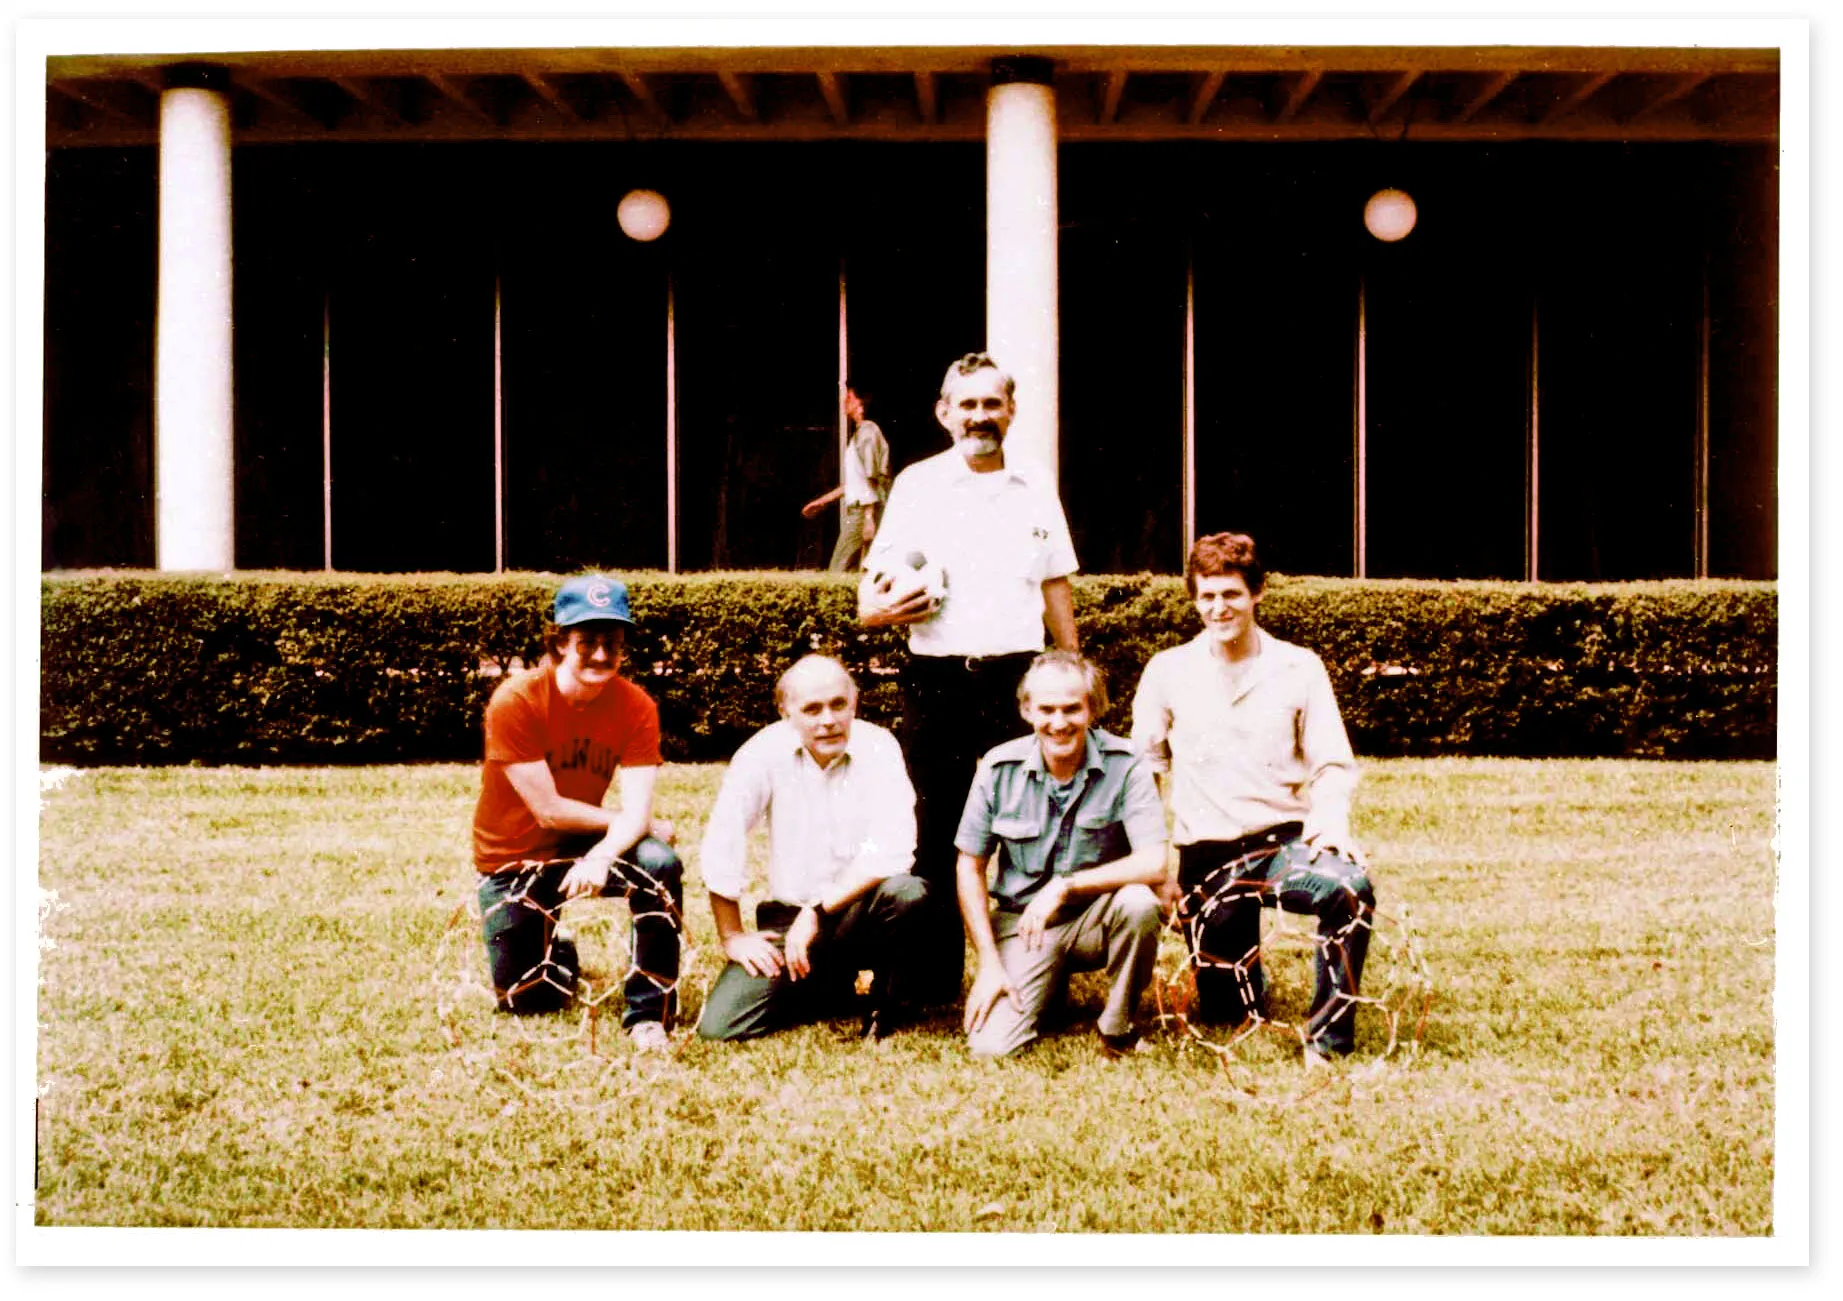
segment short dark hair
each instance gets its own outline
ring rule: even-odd
[[[1043,652],[1035,657],[1018,683],[1017,696],[1021,708],[1029,704],[1028,682],[1040,669],[1063,668],[1073,670],[1082,677],[1090,711],[1096,718],[1107,710],[1109,702],[1103,673],[1099,666],[1078,653],[1058,648]]]
[[[1192,598],[1196,596],[1198,578],[1240,573],[1252,594],[1259,594],[1264,586],[1265,572],[1257,554],[1255,542],[1249,535],[1230,532],[1220,532],[1198,538],[1191,549],[1186,568],[1186,586]]]
[[[945,399],[949,384],[954,377],[970,375],[984,369],[991,369],[999,372],[1004,381],[1004,391],[1007,401],[1014,401],[1015,380],[1008,372],[1004,371],[987,352],[973,352],[964,355],[950,365],[942,381],[940,397]]]

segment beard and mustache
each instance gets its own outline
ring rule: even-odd
[[[1003,435],[997,422],[981,420],[969,423],[963,430],[957,445],[966,457],[988,456],[998,452],[1002,444]]]

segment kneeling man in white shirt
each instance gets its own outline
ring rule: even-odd
[[[893,1029],[904,999],[908,962],[928,886],[912,872],[916,839],[915,798],[896,739],[881,726],[855,719],[856,687],[842,665],[829,657],[811,654],[783,673],[774,693],[781,718],[740,747],[725,775],[702,842],[700,864],[721,943],[729,960],[707,998],[698,1033],[708,1039],[745,1039],[847,1010],[860,969],[874,972],[864,1033],[878,1039]],[[756,931],[744,930],[739,902],[747,880],[747,834],[766,816],[769,822],[768,898],[756,907]]]

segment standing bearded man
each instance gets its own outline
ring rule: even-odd
[[[907,468],[897,477],[859,589],[859,620],[863,627],[908,626],[910,655],[903,671],[903,745],[917,797],[918,836],[915,872],[930,884],[930,917],[919,938],[917,983],[920,1002],[957,1002],[964,976],[965,941],[955,907],[955,833],[979,756],[1015,732],[1017,683],[1049,637],[1061,650],[1078,651],[1070,581],[1078,566],[1062,507],[1046,470],[1007,462],[1003,443],[1015,415],[1015,383],[988,354],[973,352],[949,366],[935,409],[936,419],[954,440],[950,449]],[[914,573],[924,569],[945,579],[915,591]]]

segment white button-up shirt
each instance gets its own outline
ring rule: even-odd
[[[1078,567],[1063,509],[1046,472],[1014,463],[986,474],[972,471],[957,447],[907,467],[896,479],[885,514],[867,558],[867,570],[896,568],[914,552],[942,566],[947,581],[946,597],[936,617],[910,625],[910,650],[919,655],[983,656],[1042,650],[1045,644],[1043,582],[1077,572]]]
[[[1227,663],[1212,653],[1207,634],[1154,655],[1145,668],[1132,705],[1133,748],[1149,758],[1156,772],[1169,773],[1175,844],[1233,840],[1284,822],[1301,821],[1340,834],[1347,830],[1349,799],[1357,779],[1356,764],[1323,661],[1313,652],[1256,629],[1261,649],[1238,681]]]
[[[768,893],[773,900],[802,905],[819,899],[849,872],[880,879],[908,870],[913,861],[916,837],[915,799],[898,743],[886,729],[862,720],[853,720],[845,752],[823,769],[806,751],[793,724],[783,719],[763,729],[738,749],[723,779],[702,840],[699,863],[708,890],[730,899],[740,899],[747,882],[747,835],[766,816],[769,821]]]

